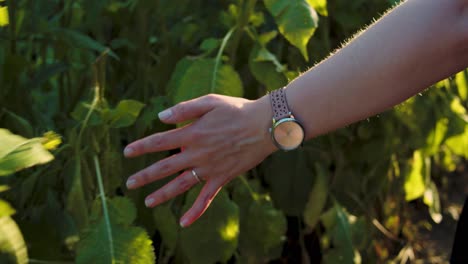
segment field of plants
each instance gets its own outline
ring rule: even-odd
[[[421,226],[428,229],[444,221],[445,201],[453,177],[468,173],[464,168],[468,154],[468,71],[461,72],[395,108],[372,118],[310,141],[297,151],[274,154],[254,169],[235,179],[221,191],[205,214],[193,225],[182,230],[177,221],[189,207],[199,191],[198,187],[152,210],[144,207],[144,197],[170,180],[165,179],[135,191],[128,191],[124,184],[129,175],[175,152],[158,153],[130,160],[123,158],[122,150],[129,142],[156,132],[173,129],[158,120],[157,113],[173,104],[210,93],[215,93],[254,99],[263,96],[267,91],[281,87],[324,58],[357,32],[398,2],[388,0],[79,0],[0,0],[0,263],[199,263],[405,263],[424,256],[418,249],[422,239],[417,231]],[[413,221],[414,209],[423,212],[421,221]],[[446,234],[450,242],[453,234]]]

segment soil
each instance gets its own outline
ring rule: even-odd
[[[417,239],[413,245],[414,255],[414,259],[407,263],[417,263],[442,264],[449,263],[450,256],[458,219],[460,215],[464,203],[468,196],[468,162],[463,165],[456,172],[447,177],[443,177],[448,181],[441,184],[440,189],[443,219],[438,225],[432,221],[428,212],[427,207],[425,209],[414,203],[414,210],[412,216],[414,223],[426,223],[418,228],[419,233],[415,236]]]

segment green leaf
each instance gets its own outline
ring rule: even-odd
[[[322,166],[317,163],[315,171],[316,173],[315,182],[311,191],[310,192],[308,200],[304,210],[303,218],[305,223],[307,224],[309,228],[314,229],[317,224],[319,220],[326,203],[328,195],[328,187],[327,174],[325,170]]]
[[[429,207],[429,212],[431,217],[435,223],[439,224],[442,220],[443,216],[442,217],[441,209],[439,193],[437,187],[433,181],[432,180],[428,186],[428,187],[424,193],[424,197],[423,200],[425,204]]]
[[[179,226],[177,220],[175,216],[172,212],[169,206],[165,205],[159,205],[153,209],[153,218],[157,229],[160,233],[162,238],[163,245],[169,250],[169,255],[175,251],[177,243]]]
[[[0,185],[0,193],[6,191],[10,190],[10,187],[7,185]]]
[[[288,83],[288,81],[284,73],[285,67],[281,65],[275,55],[271,53],[265,48],[259,45],[255,45],[250,53],[249,60],[249,67],[256,80],[266,86],[269,91],[271,91],[284,86]]]
[[[190,227],[182,229],[180,233],[180,243],[181,249],[186,258],[193,264],[202,264],[220,262],[227,262],[230,257],[235,253],[238,244],[239,222],[239,211],[236,204],[230,200],[226,192],[221,190],[205,213],[194,223]],[[200,191],[200,187],[191,189],[187,196],[183,211],[188,210],[192,205]]]
[[[136,217],[136,210],[133,204],[126,198],[115,198],[108,200],[110,223],[109,227],[103,216],[100,199],[94,202],[92,215],[93,223],[84,233],[78,245],[78,251],[76,263],[124,263],[151,264],[155,263],[155,257],[153,251],[152,242],[145,230],[139,227],[135,227],[130,225]],[[107,231],[110,227],[112,234],[112,242],[108,241]],[[112,255],[109,248],[113,246],[114,258],[112,260]]]
[[[273,200],[275,205],[282,210],[288,215],[294,216],[298,216],[302,215],[306,203],[315,178],[311,176],[309,162],[307,158],[308,152],[304,149],[300,149],[290,152],[276,152],[261,164],[265,174],[265,180],[270,187]],[[304,177],[304,175],[308,175],[308,177]]]
[[[256,39],[260,45],[260,46],[265,47],[266,47],[267,44],[275,38],[277,37],[278,33],[276,30],[274,30],[262,34],[257,37],[259,38]]]
[[[52,230],[51,238],[53,238],[57,244],[54,246],[56,251],[59,252],[61,246],[65,244],[69,250],[75,251],[77,242],[79,241],[79,232],[75,222],[69,213],[63,210],[60,194],[56,193],[51,189],[47,189],[47,197],[46,204],[42,208],[41,217],[44,224],[41,228],[45,228],[44,232],[50,232],[48,230]],[[28,237],[30,234],[25,231],[25,233]],[[53,253],[45,251],[48,253]]]
[[[260,196],[249,207],[246,216],[243,220],[241,226],[241,232],[240,246],[241,252],[245,252],[248,256],[257,255],[264,262],[279,257],[280,255],[282,243],[284,243],[287,226],[286,219],[282,212],[275,209],[269,196]]]
[[[204,39],[202,43],[200,45],[200,49],[205,52],[210,52],[218,48],[221,44],[221,40],[213,38],[207,38],[209,39]]]
[[[31,80],[29,85],[29,89],[33,89],[40,86],[47,81],[51,81],[49,80],[54,76],[63,72],[68,69],[68,67],[65,63],[61,62],[57,63],[41,65],[36,71],[35,75]]]
[[[26,207],[28,203],[32,202],[30,199],[33,195],[35,191],[38,191],[38,188],[36,188],[36,184],[39,178],[43,172],[40,170],[38,170],[34,172],[28,175],[28,176],[22,183],[20,187],[17,191],[22,195],[19,196],[18,203],[18,207],[24,208]]]
[[[429,155],[433,155],[439,151],[441,145],[446,138],[449,126],[449,119],[445,117],[443,117],[437,121],[435,128],[431,130],[427,138],[427,144],[425,149],[425,153]]]
[[[307,0],[307,1],[311,7],[312,6],[320,15],[327,17],[325,16],[328,16],[327,1],[328,0]]]
[[[80,155],[76,155],[75,157],[67,162],[64,168],[64,171],[67,178],[66,182],[66,199],[65,208],[71,215],[80,229],[86,227],[88,223],[88,208],[83,186],[82,174],[81,159]]]
[[[20,230],[18,226],[12,218],[8,216],[0,217],[0,262],[5,263],[11,263],[24,264],[28,263],[27,245],[26,244]]]
[[[233,200],[239,205],[240,211],[240,225],[239,248],[241,255],[245,260],[240,262],[257,263],[266,263],[270,260],[280,257],[281,253],[281,248],[284,241],[287,227],[287,222],[283,213],[274,207],[270,197],[265,195],[254,192],[246,180],[242,180],[240,183],[235,185],[233,196]],[[257,185],[261,185],[256,180]]]
[[[8,7],[0,7],[0,27],[8,26],[9,22]]]
[[[116,59],[120,58],[111,50],[97,41],[88,36],[81,33],[81,32],[68,29],[64,28],[57,28],[52,30],[52,32],[57,34],[67,40],[70,45],[77,47],[91,50],[96,51],[100,53],[108,53],[112,57]]]
[[[116,108],[111,110],[105,114],[105,119],[107,119],[111,127],[116,128],[121,128],[131,126],[135,122],[139,115],[145,104],[134,100],[123,100],[118,103]]]
[[[458,93],[460,97],[463,101],[467,101],[468,99],[468,70],[467,70],[459,72],[455,77],[455,81],[457,86]]]
[[[48,152],[43,146],[40,138],[26,139],[20,136],[11,133],[5,129],[0,129],[0,142],[2,142],[2,147],[0,150],[0,176],[9,175],[17,171],[33,166],[50,162],[54,159],[53,155]]]
[[[313,35],[318,25],[318,16],[315,10],[309,4],[307,0],[264,0],[265,5],[274,18],[281,34],[293,45],[299,49],[306,60],[308,61],[307,45],[310,39]]]
[[[173,74],[169,86],[169,90],[173,103],[178,103],[201,96],[212,93],[238,97],[242,97],[243,93],[243,88],[241,80],[236,71],[230,65],[223,65],[218,68],[215,86],[210,90],[215,64],[215,59],[197,59],[193,60],[185,58],[179,61]]]
[[[115,197],[110,201],[108,209],[109,217],[115,221],[119,224],[124,225],[131,225],[135,220],[137,216],[137,211],[135,206],[131,200],[127,198],[121,197]],[[103,208],[99,204],[99,211]],[[101,202],[97,199],[96,204],[98,204]],[[100,213],[95,211],[94,214],[96,215]]]
[[[422,196],[426,189],[426,184],[428,176],[430,172],[430,162],[428,158],[424,156],[421,150],[418,150],[413,153],[413,157],[409,164],[406,175],[404,184],[405,196],[406,201],[410,201],[418,198]]]
[[[94,224],[92,229],[88,230],[79,244],[78,250],[78,254],[76,259],[76,263],[124,263],[147,264],[151,264],[155,263],[155,258],[151,244],[151,240],[143,229],[139,227],[126,227],[112,223],[113,246],[115,250],[115,258],[112,260],[108,245],[106,225],[105,221],[102,219],[98,223]]]
[[[13,215],[15,212],[15,211],[11,205],[7,202],[3,200],[0,200],[0,217],[5,217]]]
[[[5,114],[4,116],[3,114],[3,120],[8,124],[9,128],[11,131],[15,131],[20,134],[26,137],[32,137],[34,136],[33,131],[33,129],[29,121],[22,117],[6,109],[2,109]],[[2,114],[0,111],[0,115]]]
[[[355,253],[354,247],[352,239],[352,235],[351,226],[349,222],[347,214],[336,201],[334,207],[327,212],[326,216],[323,220],[327,233],[331,237],[333,248],[326,250],[323,259],[323,263],[328,264],[350,263],[354,263]],[[327,218],[331,218],[334,220],[327,220]]]
[[[468,146],[468,125],[465,125],[465,128],[464,133],[454,136],[451,137],[446,140],[444,144],[455,154],[464,157],[468,159],[468,148],[465,146]]]
[[[75,108],[71,114],[71,116],[74,120],[83,122],[86,118],[92,106],[91,104],[85,102],[81,102],[77,104]],[[86,124],[88,126],[94,126],[99,125],[103,123],[103,120],[100,114],[96,111],[92,111],[92,112]]]

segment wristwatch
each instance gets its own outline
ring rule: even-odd
[[[280,149],[284,151],[288,151],[293,150],[301,146],[304,140],[305,136],[304,128],[299,121],[295,118],[290,110],[288,105],[284,88],[280,88],[269,93],[272,108],[273,112],[273,122],[272,126],[269,130],[273,141],[276,146]]]

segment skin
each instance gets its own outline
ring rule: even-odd
[[[368,28],[360,33],[342,48],[289,84],[286,89],[289,106],[296,117],[304,126],[307,140],[374,115],[391,107],[422,91],[430,85],[468,67],[468,0],[408,0],[389,12]],[[190,124],[184,127],[152,135],[129,144],[124,151],[126,157],[135,157],[147,153],[183,148],[183,152],[161,160],[129,177],[127,188],[134,189],[181,171],[185,171],[166,185],[150,194],[145,201],[147,207],[154,207],[185,192],[198,183],[190,170],[194,169],[203,182],[203,188],[191,208],[181,217],[180,224],[184,227],[189,226],[203,214],[221,188],[235,177],[253,168],[276,150],[268,130],[271,126],[272,111],[268,96],[254,100],[216,95],[208,95],[178,104],[159,114],[161,121],[172,124],[193,120]]]

